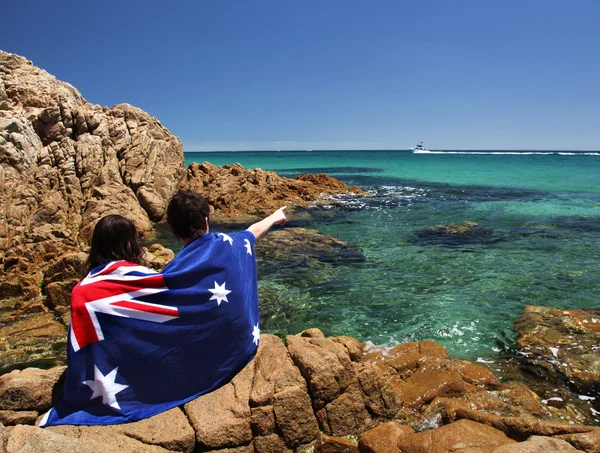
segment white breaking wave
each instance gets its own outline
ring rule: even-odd
[[[588,155],[593,156],[600,156],[600,152],[569,152],[547,151],[529,151],[525,152],[497,151],[413,151],[413,154],[456,154],[479,155],[552,155],[556,154],[570,156]]]

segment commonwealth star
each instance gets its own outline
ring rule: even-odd
[[[214,294],[213,295],[209,300],[216,300],[218,305],[220,305],[222,301],[229,302],[227,298],[227,295],[232,292],[230,291],[225,288],[226,283],[225,281],[222,285],[218,285],[216,281],[214,283],[215,287],[212,289],[207,289]]]
[[[105,376],[101,372],[95,364],[94,367],[94,380],[88,380],[81,382],[92,389],[93,393],[89,400],[102,396],[102,403],[120,411],[120,407],[116,399],[116,394],[129,387],[128,385],[119,384],[115,382],[117,374],[118,367],[114,369]]]

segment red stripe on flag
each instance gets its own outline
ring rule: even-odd
[[[103,280],[79,286],[79,291],[83,300],[87,302],[125,293],[129,293],[149,288],[156,289],[167,288],[163,276],[159,274],[151,276],[139,278],[141,279],[127,281],[116,278]]]
[[[72,293],[71,308],[71,327],[80,348],[99,340],[95,330],[95,328],[86,307],[86,302],[89,302],[82,293],[80,284],[77,284]]]
[[[129,308],[134,310],[139,311],[170,316],[179,317],[179,314],[177,309],[166,307],[160,307],[153,305],[148,305],[139,303],[132,301],[120,301],[109,304],[116,306],[125,308]]]
[[[88,303],[111,297],[128,295],[144,289],[168,289],[162,274],[138,275],[133,275],[131,279],[127,279],[120,275],[115,275],[114,271],[122,267],[133,267],[139,265],[119,260],[92,276],[85,285],[83,281],[77,284],[72,293],[71,304],[71,326],[73,333],[80,348],[92,343],[100,341],[88,309]],[[143,304],[121,300],[114,303],[114,305],[140,311],[176,317],[179,317],[177,309],[155,307]],[[94,277],[104,276],[101,280],[94,280]]]

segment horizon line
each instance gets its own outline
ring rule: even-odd
[[[312,152],[335,151],[355,152],[364,151],[387,151],[410,152],[412,149],[382,149],[373,148],[369,149],[251,149],[213,150],[198,150],[182,151],[185,153],[200,153],[223,152]],[[454,149],[449,148],[447,149],[429,149],[428,151],[440,152],[438,151],[447,152],[454,151],[475,152],[479,151],[488,152],[498,152],[502,151],[515,152],[600,152],[600,149],[546,149],[542,148],[530,149],[519,148],[475,149],[460,148]]]

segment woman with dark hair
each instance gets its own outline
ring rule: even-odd
[[[92,236],[91,247],[88,258],[85,264],[85,274],[100,266],[109,262],[122,260],[141,265],[147,265],[144,252],[137,242],[137,232],[133,222],[122,216],[113,214],[101,218],[96,224]]]

